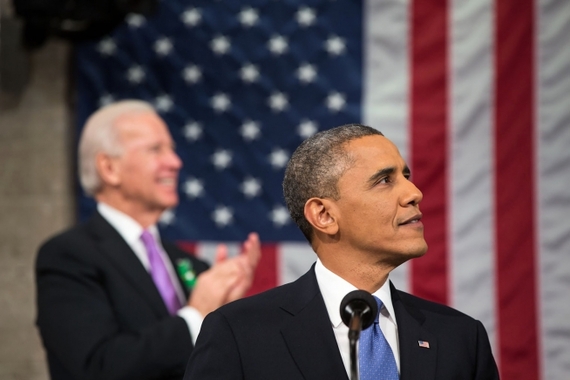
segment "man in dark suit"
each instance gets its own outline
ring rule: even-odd
[[[498,373],[485,329],[480,322],[451,308],[421,299],[395,289],[388,279],[390,271],[406,261],[424,255],[427,249],[419,207],[423,195],[410,180],[410,171],[394,144],[376,130],[362,125],[352,124],[321,132],[303,142],[294,153],[287,167],[283,184],[285,199],[291,215],[317,254],[317,262],[306,274],[296,281],[255,296],[225,305],[207,316],[188,364],[184,379],[313,380],[332,379],[347,380],[350,370],[348,328],[342,323],[339,311],[341,302],[346,294],[357,289],[366,290],[376,297],[381,307],[376,323],[362,332],[360,352],[377,358],[360,357],[361,379],[441,380],[452,379],[498,380]],[[376,334],[374,339],[362,339],[366,335]],[[372,360],[378,360],[385,364],[375,366]]]
[[[228,259],[226,246],[218,247],[216,262],[212,267],[160,239],[156,224],[163,212],[178,203],[177,181],[181,163],[166,125],[149,104],[139,101],[122,101],[102,108],[90,117],[82,133],[79,149],[80,180],[87,194],[93,195],[97,201],[97,212],[90,220],[50,239],[39,250],[36,265],[38,327],[47,353],[50,375],[53,380],[90,379],[108,380],[181,379],[204,316],[223,304],[242,297],[251,285],[254,271],[260,256],[259,239],[255,233],[250,234],[240,255]]]

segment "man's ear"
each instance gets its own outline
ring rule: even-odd
[[[316,230],[328,235],[335,235],[339,229],[337,218],[337,211],[334,203],[332,200],[314,197],[309,199],[305,204],[304,211],[305,218],[314,228]]]
[[[115,186],[120,183],[120,172],[117,158],[108,155],[103,153],[98,153],[96,157],[96,165],[97,171],[103,183],[108,185]]]

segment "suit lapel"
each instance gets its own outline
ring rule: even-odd
[[[304,378],[308,380],[336,379],[341,380],[348,379],[331,325],[326,308],[317,284],[313,268],[310,271],[294,283],[289,298],[285,299],[282,305],[283,309],[292,315],[291,320],[280,330],[294,360],[302,373]]]
[[[87,227],[91,232],[94,238],[98,250],[110,260],[113,264],[123,275],[126,280],[140,293],[142,298],[147,300],[150,306],[160,318],[161,317],[169,314],[163,301],[152,279],[136,255],[120,235],[100,214],[96,213],[93,218],[89,221]]]
[[[435,379],[437,352],[438,349],[436,337],[428,331],[422,327],[425,317],[421,311],[413,306],[405,303],[399,296],[398,292],[391,283],[391,289],[393,304],[397,320],[400,352],[400,365],[401,371],[400,380],[431,380]],[[422,347],[419,342],[429,342],[429,348]]]

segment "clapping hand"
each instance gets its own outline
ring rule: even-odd
[[[234,257],[228,257],[228,250],[226,245],[222,244],[218,245],[214,264],[210,269],[200,274],[197,279],[196,285],[189,300],[188,305],[195,308],[204,316],[221,306],[227,303],[243,297],[251,286],[257,265],[261,256],[261,251],[259,238],[256,233],[249,233],[247,240],[243,243],[241,253]]]

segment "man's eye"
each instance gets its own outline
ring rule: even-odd
[[[389,181],[389,177],[383,177],[379,179],[377,183],[380,184],[388,183]]]

